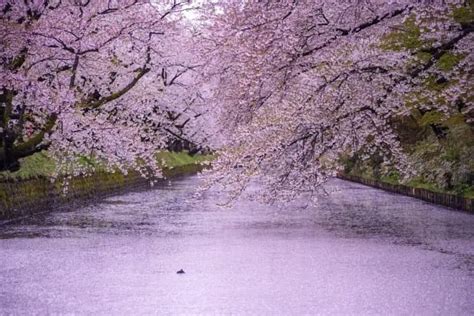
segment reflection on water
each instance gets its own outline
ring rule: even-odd
[[[297,202],[290,206],[271,207],[248,201],[240,201],[231,210],[216,207],[218,192],[209,192],[198,201],[191,199],[198,180],[192,177],[175,181],[172,185],[145,192],[138,192],[110,198],[98,204],[79,209],[42,215],[0,227],[0,314],[215,314],[452,314],[471,314],[474,310],[474,302],[471,298],[474,288],[474,216],[449,210],[409,198],[338,180],[328,183],[329,195],[321,197],[316,207],[300,207]],[[178,269],[185,269],[186,275],[176,275]]]

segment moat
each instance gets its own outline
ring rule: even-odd
[[[97,204],[74,210],[52,212],[6,224],[0,225],[0,314],[251,314],[255,315],[348,314],[369,314],[466,315],[474,312],[474,216],[341,180],[333,180],[327,186],[328,195],[320,197],[317,206],[308,206],[300,202],[280,207],[264,205],[250,201],[239,201],[231,208],[221,208],[216,205],[220,192],[210,191],[197,200],[192,198],[199,181],[196,176],[176,180],[153,190],[111,197]]]

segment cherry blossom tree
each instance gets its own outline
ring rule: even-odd
[[[267,199],[291,199],[302,192],[317,192],[322,182],[342,169],[341,157],[379,157],[384,165],[391,166],[406,174],[414,171],[414,165],[400,141],[399,121],[407,117],[422,117],[438,138],[444,137],[446,126],[439,123],[455,117],[472,129],[474,112],[472,95],[474,10],[472,1],[444,0],[353,0],[199,1],[200,9],[191,22],[182,13],[190,8],[185,1],[117,0],[99,1],[81,0],[31,1],[1,1],[1,124],[0,169],[15,169],[19,159],[47,147],[63,165],[84,155],[107,162],[108,166],[124,170],[133,167],[144,172],[151,167],[159,175],[153,156],[157,149],[176,146],[175,142],[216,144],[219,154],[210,180],[228,186],[236,197],[257,176],[263,181]],[[202,131],[215,130],[212,140]],[[218,125],[209,122],[218,119]]]
[[[190,85],[198,62],[194,57],[192,50],[185,48],[193,41],[182,22],[181,12],[185,9],[186,1],[109,0],[105,1],[75,0],[48,0],[12,1],[1,1],[1,84],[0,107],[1,112],[0,169],[18,169],[18,160],[46,148],[58,160],[59,166],[69,166],[71,161],[85,155],[104,162],[111,168],[118,167],[124,171],[131,167],[145,172],[151,167],[155,174],[159,174],[154,155],[158,149],[165,148],[177,139],[191,143],[199,140],[196,131],[188,128],[202,113],[199,92]]]
[[[213,106],[220,110],[220,123],[225,136],[211,182],[218,182],[232,189],[234,196],[240,194],[251,180],[257,177],[265,184],[267,200],[295,198],[300,193],[317,191],[325,180],[342,169],[341,157],[357,153],[361,156],[379,155],[386,164],[391,164],[406,174],[412,171],[392,122],[401,117],[434,111],[448,115],[457,114],[472,127],[473,109],[472,95],[474,10],[472,1],[381,1],[373,0],[345,1],[316,1],[286,0],[277,2],[269,1],[220,2],[208,5],[207,31],[203,33],[203,42],[208,58],[207,74],[214,82]]]

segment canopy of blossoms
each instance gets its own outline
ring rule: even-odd
[[[216,149],[216,158],[210,182],[225,184],[237,197],[256,176],[263,181],[267,200],[293,198],[300,193],[317,191],[321,183],[341,170],[341,157],[357,154],[362,156],[379,155],[385,164],[393,166],[405,174],[412,172],[412,162],[407,159],[394,122],[405,117],[435,113],[447,117],[455,117],[472,127],[474,115],[473,96],[473,59],[474,1],[344,0],[220,1],[81,0],[31,1],[7,1],[1,1],[1,127],[0,160],[4,169],[15,168],[19,159],[46,148],[60,161],[73,160],[82,155],[91,156],[107,163],[110,168],[135,169],[159,175],[154,156],[158,149],[168,148],[170,139],[181,139]],[[433,122],[431,127],[438,136],[443,131]]]

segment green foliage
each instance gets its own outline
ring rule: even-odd
[[[48,152],[43,152],[32,155],[21,160],[21,169],[15,172],[10,172],[6,171],[0,173],[0,178],[17,179],[21,180],[42,177],[51,177],[56,170],[55,162],[48,156]],[[185,152],[160,152],[156,155],[160,166],[170,169],[194,164],[205,163],[213,159],[213,155],[196,155],[192,156]],[[97,172],[106,170],[101,163],[92,157],[81,156],[77,158],[76,163],[83,167],[91,168]]]
[[[430,111],[420,115],[419,111],[414,111],[411,117],[414,119],[400,119],[393,123],[397,125],[401,142],[407,153],[410,162],[413,175],[403,178],[396,170],[395,166],[382,167],[382,165],[377,165],[378,159],[370,159],[362,161],[356,157],[346,157],[342,161],[346,173],[371,179],[376,179],[393,184],[403,183],[412,187],[427,189],[432,191],[456,194],[472,198],[474,194],[474,142],[474,134],[471,126],[467,124],[465,116],[461,113],[455,113],[449,116],[440,112]],[[444,137],[435,134],[431,125],[435,125],[445,129]]]
[[[430,61],[433,56],[431,53],[420,51],[421,52],[417,52],[415,55],[418,61],[422,63],[422,64],[426,64],[429,60]]]
[[[0,173],[0,178],[26,179],[44,176],[50,176],[54,173],[55,169],[55,165],[53,161],[46,152],[40,152],[20,160],[21,167],[18,171],[12,172],[6,171]]]
[[[195,155],[191,156],[186,152],[170,152],[167,151],[163,152],[156,153],[156,157],[160,166],[170,168],[174,168],[187,165],[198,164],[208,162],[213,159],[213,155]]]
[[[340,157],[339,162],[344,168],[344,173],[349,174],[356,168],[356,164],[358,163],[358,157],[357,155],[351,156],[347,154],[345,154]]]
[[[436,111],[428,111],[423,115],[419,121],[420,126],[428,126],[432,124],[440,124],[443,118],[443,114]]]
[[[466,187],[461,194],[465,197],[467,198],[474,199],[474,186],[468,186],[470,187]]]
[[[380,179],[384,182],[386,182],[392,184],[399,184],[401,180],[401,179],[400,175],[398,171],[392,170],[394,171],[390,171],[387,175],[382,176]]]
[[[409,174],[400,175],[396,170],[396,166],[386,166],[374,155],[369,159],[363,161],[357,157],[362,153],[351,157],[345,157],[341,161],[347,173],[367,178],[380,180],[393,184],[403,183],[416,188],[423,188],[433,191],[454,193],[473,198],[474,192],[474,129],[467,122],[465,115],[456,111],[457,107],[453,104],[449,104],[444,94],[445,90],[458,82],[447,74],[454,70],[467,55],[448,51],[434,60],[433,41],[423,39],[423,33],[432,31],[425,29],[419,24],[414,16],[410,16],[400,26],[395,28],[383,37],[380,45],[382,49],[390,51],[399,51],[408,52],[412,57],[408,62],[408,71],[420,69],[427,66],[434,68],[432,74],[424,78],[419,90],[404,96],[404,101],[411,114],[405,117],[394,118],[391,123],[398,135],[402,146],[407,154],[411,169]],[[450,13],[443,17],[459,24],[464,27],[469,26],[474,22],[474,0],[467,0],[463,6],[453,7]],[[432,110],[425,112],[418,109],[428,109],[433,105],[444,105],[451,109],[450,113]],[[441,17],[429,16],[423,16],[424,21],[434,23]],[[460,98],[468,99],[470,96],[461,95]],[[434,61],[434,65],[429,64]]]
[[[436,65],[440,70],[445,71],[449,71],[453,69],[464,57],[464,56],[460,54],[456,54],[448,52],[444,54],[443,54],[437,62]]]
[[[96,168],[100,168],[101,166],[99,162],[95,159],[91,157],[84,156],[81,156],[77,158],[77,163],[82,166]]]
[[[458,7],[453,9],[453,11],[452,15],[455,21],[461,24],[468,24],[473,22],[474,20],[474,1],[470,0],[469,0],[467,6]]]
[[[466,118],[465,117],[462,113],[457,113],[459,114],[455,114],[446,119],[443,123],[446,127],[453,129],[461,127],[462,131],[463,130],[470,127],[465,123]],[[457,133],[458,131],[453,130],[453,132]]]
[[[459,194],[466,196],[473,195],[474,185],[472,181],[474,174],[474,135],[472,127],[466,123],[466,117],[460,112],[448,114],[434,110],[421,113],[418,108],[443,104],[454,109],[454,105],[448,104],[443,94],[444,90],[457,82],[452,79],[448,80],[441,73],[452,71],[466,56],[450,52],[445,52],[434,65],[441,74],[428,76],[420,87],[420,92],[404,96],[406,105],[411,111],[411,116],[404,118],[395,118],[392,122],[393,126],[398,133],[402,146],[406,151],[413,170],[413,176],[402,178],[396,171],[396,166],[389,167],[382,166],[377,156],[362,162],[357,156],[345,158],[342,162],[345,167],[345,171],[355,175],[373,179],[378,179],[394,184],[403,182],[413,187]],[[409,17],[401,26],[388,34],[383,39],[381,45],[383,49],[395,51],[410,51],[414,57],[410,62],[410,66],[414,69],[429,62],[434,56],[428,52],[432,43],[422,40],[422,34],[425,30],[420,29],[414,17]],[[461,24],[472,23],[474,19],[474,0],[470,0],[468,6],[460,8],[454,8],[451,18]]]
[[[421,31],[420,27],[416,24],[416,20],[414,16],[411,16],[397,29],[383,37],[381,45],[383,49],[395,51],[411,50],[415,50],[423,47],[423,42],[421,39]],[[427,58],[427,54],[418,56],[420,57]]]
[[[406,184],[407,185],[414,188],[419,188],[429,190],[435,192],[443,192],[442,190],[432,183],[428,182],[426,182],[423,178],[419,177],[418,177],[408,181]]]
[[[448,87],[450,83],[446,81],[446,82],[441,81],[440,83],[436,77],[432,76],[429,76],[425,81],[424,87],[429,90],[439,92]]]

